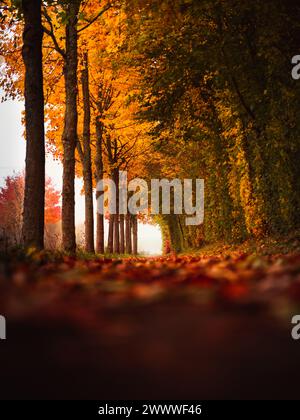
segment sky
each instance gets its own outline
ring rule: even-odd
[[[24,106],[22,102],[14,101],[8,101],[0,104],[0,186],[2,186],[7,176],[23,171],[25,166],[25,156],[26,146],[23,134],[24,129],[21,122],[23,108]],[[162,247],[162,242],[160,229],[156,226],[139,224],[139,252],[157,255],[161,253]],[[58,190],[61,190],[62,182],[62,166],[60,162],[54,161],[51,155],[48,155],[46,161],[46,175],[50,177]],[[77,178],[75,182],[76,195],[75,199],[76,205],[76,224],[80,225],[84,223],[84,197],[81,193],[82,189],[82,180]]]

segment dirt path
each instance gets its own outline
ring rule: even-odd
[[[241,255],[226,259],[193,257],[126,260],[122,261],[102,260],[86,262],[68,258],[56,263],[39,261],[2,266],[0,312],[7,318],[7,341],[0,341],[1,398],[174,399],[257,398],[299,398],[298,384],[300,340],[295,342],[291,336],[291,317],[300,313],[300,256],[263,258]]]

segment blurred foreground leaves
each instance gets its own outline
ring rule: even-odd
[[[50,257],[44,254],[38,254],[31,251],[23,261],[18,260],[2,262],[0,282],[1,291],[0,302],[1,311],[13,317],[22,316],[42,308],[48,307],[54,312],[59,310],[59,306],[67,302],[63,310],[67,311],[82,307],[97,311],[104,308],[127,307],[134,305],[147,305],[157,302],[182,302],[209,308],[238,307],[245,310],[264,310],[267,314],[289,317],[300,311],[300,255],[260,257],[237,252],[225,257],[205,256],[175,256],[148,258],[129,258],[119,259],[101,258],[86,260],[74,257],[62,256],[58,258]]]

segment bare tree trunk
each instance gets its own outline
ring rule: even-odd
[[[132,253],[132,248],[131,229],[131,215],[129,214],[126,215],[125,223],[125,227],[126,245],[126,254],[131,255]]]
[[[99,254],[104,254],[104,217],[102,214],[98,214],[97,212],[97,226],[96,235],[97,233],[96,240],[96,252]]]
[[[120,244],[119,237],[120,239],[119,230],[119,225],[120,227],[119,219],[119,215],[117,214],[115,215],[114,216],[114,254],[119,254],[120,252]]]
[[[132,221],[133,239],[133,254],[136,255],[138,254],[138,223],[137,216],[134,216],[133,220]]]
[[[125,254],[125,217],[124,215],[120,215],[120,252],[121,254]]]
[[[103,127],[100,118],[96,118],[96,156],[95,161],[96,171],[95,169],[96,175],[96,181],[97,183],[103,179],[104,172],[103,163],[102,147],[103,141]],[[97,219],[96,242],[96,252],[100,254],[104,254],[104,215],[98,212],[98,207],[97,210]],[[96,195],[97,201],[99,196]]]
[[[116,213],[114,216],[114,253],[119,255],[120,251],[120,236],[119,232],[120,232],[119,228],[120,224],[119,215],[119,174],[118,170],[114,170],[114,180],[116,187]]]
[[[77,29],[78,17],[81,0],[75,0],[68,3],[67,10],[66,39],[66,55],[64,71],[66,99],[65,120],[64,130],[62,139],[64,152],[63,163],[63,178],[62,201],[62,222],[63,248],[68,252],[74,253],[76,249],[75,222],[75,187],[74,183],[75,175],[75,151],[77,140],[77,125],[78,121],[77,102],[77,79],[78,57],[78,36]]]
[[[84,188],[85,194],[85,248],[86,252],[93,253],[95,252],[94,245],[94,231],[93,186],[93,182],[91,158],[91,136],[90,127],[91,121],[90,102],[89,79],[88,54],[84,52],[84,68],[82,72],[82,86],[84,110],[83,145],[83,152],[81,156],[83,167]]]
[[[114,215],[110,215],[109,220],[109,225],[108,242],[108,250],[110,254],[113,254],[114,250]]]
[[[23,35],[23,46],[22,53],[25,66],[25,112],[26,134],[26,160],[25,183],[24,209],[22,234],[25,247],[33,246],[39,249],[43,249],[44,245],[44,216],[45,194],[45,148],[44,115],[43,76],[42,65],[42,47],[43,31],[41,21],[41,0],[22,0],[22,6],[25,23]]]

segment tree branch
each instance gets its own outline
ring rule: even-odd
[[[65,52],[59,45],[55,35],[54,30],[53,24],[51,18],[46,10],[45,6],[42,13],[45,18],[47,21],[50,27],[50,29],[46,28],[43,24],[43,29],[46,34],[51,37],[52,40],[54,44],[55,49],[64,59],[66,58],[66,54]]]
[[[78,137],[77,139],[76,146],[78,153],[80,157],[81,162],[83,163],[84,159],[84,152],[80,141]]]
[[[77,31],[79,33],[83,31],[93,24],[96,20],[100,17],[108,10],[112,7],[112,4],[109,3],[92,19],[84,26]]]

